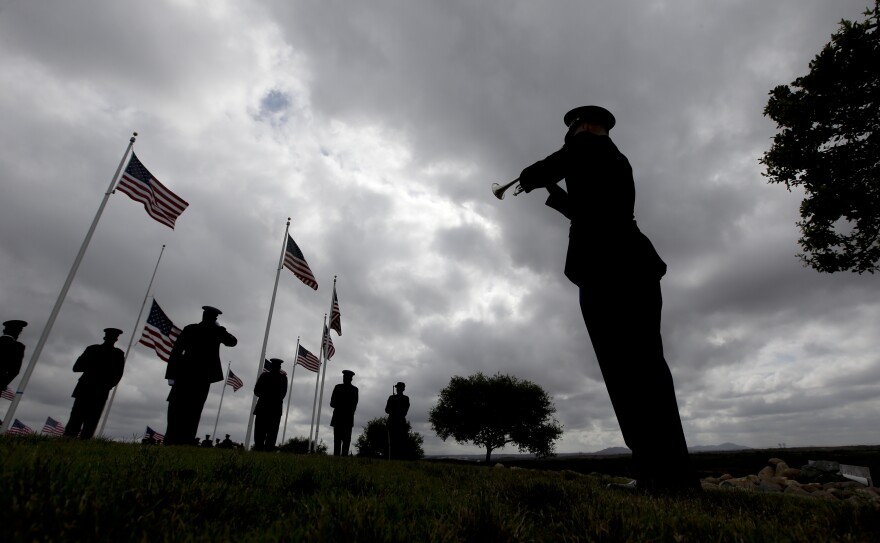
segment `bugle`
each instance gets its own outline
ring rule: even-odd
[[[503,200],[505,191],[512,186],[516,184],[513,194],[515,196],[524,191],[523,190],[522,186],[517,183],[519,183],[519,178],[518,178],[504,185],[500,185],[499,183],[493,183],[491,188],[493,193],[498,200]]]

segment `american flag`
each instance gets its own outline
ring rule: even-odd
[[[182,214],[189,204],[164,186],[148,171],[132,152],[131,158],[117,187],[121,191],[134,200],[142,203],[148,214],[157,221],[174,229],[176,219]]]
[[[241,388],[244,384],[242,380],[229,369],[227,379],[225,383],[232,387],[234,392]]]
[[[271,364],[270,360],[266,359],[264,359],[263,373],[269,372],[271,368]],[[280,369],[280,373],[283,375],[287,375],[286,371],[282,369]]]
[[[308,265],[302,252],[292,238],[288,233],[288,240],[284,256],[283,266],[289,269],[308,286],[316,290],[318,289],[318,284]]]
[[[335,348],[333,345],[332,339],[329,335],[329,331],[325,325],[324,332],[324,337],[323,341],[325,350],[325,356],[327,360],[330,360],[335,353]]]
[[[157,354],[163,361],[168,362],[174,343],[181,332],[172,322],[161,309],[155,300],[153,300],[151,310],[139,342],[140,343],[155,350]]]
[[[7,435],[33,435],[33,430],[16,418],[13,423],[7,430]]]
[[[4,399],[12,401],[15,397],[15,393],[12,389],[7,386],[6,387],[0,394],[0,398],[1,397]]]
[[[301,345],[300,344],[298,351],[298,355],[295,363],[313,372],[318,372],[320,365],[319,359],[313,354]]]
[[[337,334],[341,336],[341,317],[335,285],[334,286],[332,301],[332,306],[330,318],[330,328],[335,330]]]
[[[44,425],[42,429],[42,433],[57,436],[63,436],[65,430],[64,425],[50,417],[47,417],[46,423]]]
[[[149,439],[153,441],[158,444],[164,443],[164,435],[157,432],[151,428],[152,427],[147,426],[144,438]]]

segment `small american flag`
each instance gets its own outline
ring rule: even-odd
[[[42,433],[57,436],[62,436],[65,430],[64,425],[54,419],[48,416],[46,422],[42,429]]]
[[[153,441],[158,444],[164,443],[164,435],[157,432],[147,425],[146,430],[144,437],[145,439],[149,439]]]
[[[176,220],[189,204],[164,186],[150,173],[132,152],[131,158],[117,187],[121,191],[134,200],[142,203],[148,214],[157,221],[168,226],[173,229]]]
[[[318,290],[318,284],[308,265],[302,252],[292,238],[288,233],[288,241],[285,251],[283,265],[289,269],[308,286],[314,290]]]
[[[325,326],[324,331],[324,340],[323,340],[325,351],[325,356],[327,360],[330,360],[335,353],[335,348],[333,344],[332,340],[329,334],[329,330]]]
[[[332,301],[332,306],[330,318],[330,328],[335,330],[337,334],[341,336],[341,315],[335,285],[334,286]]]
[[[271,364],[270,360],[266,359],[264,359],[263,373],[269,372],[271,368]],[[283,369],[279,369],[281,375],[287,375],[286,371],[283,370]]]
[[[0,396],[4,399],[12,401],[15,397],[15,393],[12,389],[7,386],[0,394]]]
[[[313,354],[301,345],[300,344],[298,351],[298,355],[295,363],[313,372],[318,372],[320,365],[319,359]]]
[[[234,392],[241,388],[244,384],[242,380],[238,376],[233,373],[230,368],[228,375],[226,383],[233,388]]]
[[[153,300],[151,310],[139,342],[140,343],[155,350],[157,354],[163,361],[168,362],[174,343],[181,332],[172,322],[161,309],[155,300]]]
[[[16,418],[13,423],[7,430],[7,435],[33,435],[33,430]]]

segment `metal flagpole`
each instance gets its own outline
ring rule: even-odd
[[[320,370],[326,362],[324,355],[324,350],[322,346],[319,351],[320,355],[319,364],[320,362],[319,370],[316,374],[316,379],[315,392],[313,402],[313,406],[312,421],[310,431],[310,452],[314,452],[316,448],[317,432],[315,426],[315,417],[317,408],[318,396],[318,389],[320,381]],[[327,318],[327,313],[324,316],[324,326],[326,326]]]
[[[266,350],[274,307],[277,292],[277,288],[281,270],[283,266],[283,263],[290,223],[290,218],[288,217],[287,223],[282,243],[281,255],[280,255],[270,306],[261,353],[258,365],[258,372],[255,381],[258,380],[263,370]],[[253,426],[254,418],[253,412],[256,406],[257,399],[254,395],[249,414],[247,432],[244,446],[246,451],[249,449]]]
[[[227,371],[227,375],[222,388],[220,402],[218,406],[218,411],[212,436],[214,438],[216,438],[216,433],[220,415],[220,410],[222,406],[222,403],[225,392],[225,388],[227,387],[230,373],[231,369],[231,360],[228,365]]]
[[[292,392],[293,378],[295,373],[296,365],[297,367],[296,361],[298,357],[299,343],[300,337],[298,336],[293,366],[290,377],[289,389],[287,399],[287,406],[285,414],[285,420],[283,429],[282,434],[281,444],[284,445],[285,441],[286,431],[288,420],[289,411]]]
[[[27,367],[18,385],[16,394],[0,427],[0,435],[4,435],[13,421],[15,412],[48,336],[52,328],[71,284],[73,280],[108,200],[113,191],[119,175],[136,139],[138,133],[134,132],[108,188],[66,279],[58,298],[31,357]]]
[[[150,293],[155,276],[166,245],[163,244],[147,290],[135,324],[133,330],[130,340],[125,353],[124,360],[126,363],[135,338],[137,337],[138,329],[146,303],[149,298]],[[111,407],[112,407],[118,387],[118,383],[113,389],[106,407],[103,413],[103,418],[98,435],[103,436],[104,431]]]
[[[326,365],[325,365],[322,372],[320,394],[318,402],[317,421],[315,436],[315,441],[317,442],[318,429],[320,425],[321,412],[322,408],[324,386],[326,374]],[[322,335],[322,343],[321,348],[324,353],[325,360],[329,360],[327,356],[327,350],[329,343],[329,330],[325,317],[325,323]],[[333,307],[333,296],[331,296],[330,314],[332,315]],[[334,276],[333,292],[335,296],[335,289],[337,276]]]

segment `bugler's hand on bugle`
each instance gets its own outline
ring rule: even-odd
[[[524,191],[523,190],[522,186],[517,183],[519,183],[519,178],[518,178],[504,185],[500,185],[499,183],[493,183],[491,188],[493,193],[499,200],[503,200],[505,191],[512,186],[516,184],[513,194],[515,196]]]

